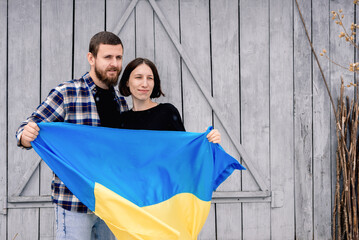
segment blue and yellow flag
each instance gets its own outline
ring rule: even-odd
[[[103,219],[118,239],[196,239],[208,215],[213,191],[236,169],[241,170],[245,168],[235,159],[229,155],[217,144],[209,143],[206,136],[210,129],[204,133],[135,130],[117,129],[62,123],[39,123],[40,131],[36,140],[32,142],[32,146],[40,156],[65,184],[90,210]]]

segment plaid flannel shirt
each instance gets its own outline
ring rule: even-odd
[[[100,126],[100,119],[98,114],[94,97],[96,90],[96,86],[88,72],[79,79],[75,79],[61,84],[51,91],[45,101],[40,104],[39,106],[26,121],[22,122],[16,133],[17,142],[18,146],[23,147],[20,142],[21,135],[26,124],[31,121],[36,123],[41,122],[64,122],[95,126]],[[75,196],[71,192],[58,177],[54,174],[53,180],[51,184],[53,202],[67,210],[78,212],[86,213],[90,212],[86,206]],[[118,91],[116,91],[118,106],[120,111],[127,111],[128,109],[125,99],[123,97],[119,97]]]

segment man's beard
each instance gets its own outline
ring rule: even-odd
[[[110,67],[102,71],[97,68],[97,66],[95,66],[95,73],[98,79],[109,87],[117,85],[118,81],[118,78],[122,70],[115,67]],[[113,77],[107,77],[106,73],[108,72],[106,71],[117,71],[117,74]]]

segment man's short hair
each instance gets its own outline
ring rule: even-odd
[[[94,35],[91,39],[89,45],[89,52],[91,52],[94,57],[97,57],[97,55],[100,44],[117,45],[119,45],[119,43],[122,47],[123,49],[123,45],[121,40],[118,36],[111,32],[103,31]]]

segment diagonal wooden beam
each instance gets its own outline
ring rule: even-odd
[[[138,0],[132,0],[132,1],[122,16],[119,22],[116,26],[114,30],[113,31],[114,34],[119,35],[120,32],[127,20],[130,15],[137,4],[138,2]]]
[[[240,143],[240,142],[236,135],[230,133],[227,128],[228,124],[223,119],[221,116],[223,115],[221,109],[222,109],[211,95],[209,90],[202,86],[206,86],[200,75],[179,40],[161,11],[158,6],[155,0],[149,0],[151,5],[166,31],[188,68],[192,75],[195,82],[199,88],[205,98],[211,107],[224,128],[225,131],[243,159],[255,180],[262,191],[270,191],[266,183],[255,167],[246,151]]]
[[[21,179],[20,180],[17,188],[12,196],[12,197],[16,197],[20,196],[27,184],[42,160],[41,158],[37,158],[31,166],[25,173]]]

